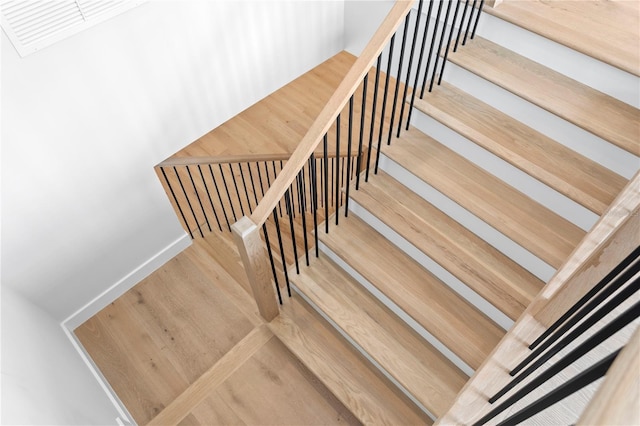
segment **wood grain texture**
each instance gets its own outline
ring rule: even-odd
[[[255,300],[261,315],[266,321],[270,321],[279,314],[278,303],[276,299],[276,294],[272,280],[271,269],[267,259],[267,254],[260,236],[260,230],[246,215],[233,225],[232,228],[238,251],[243,262],[252,291]]]
[[[320,240],[379,290],[383,293],[470,366],[476,370],[503,336],[505,332],[491,320],[462,298],[384,237],[356,216],[351,215],[342,221],[338,229],[328,234],[320,232]]]
[[[248,360],[272,338],[273,334],[264,324],[255,328],[194,382],[153,419],[147,424],[156,425],[177,424],[191,411],[204,400],[211,391],[220,385]]]
[[[449,59],[454,63],[482,77],[507,90],[637,156],[640,156],[640,111],[633,107],[541,65],[480,37],[475,37],[474,42],[449,55]]]
[[[381,51],[410,10],[413,2],[409,1],[396,1],[391,10],[340,84],[320,113],[292,155],[289,161],[251,216],[253,222],[260,225],[265,222],[299,171],[314,151],[335,120],[359,85]]]
[[[379,173],[353,195],[354,200],[368,210],[436,262],[511,318],[517,319],[542,287],[544,283],[533,275],[404,186],[383,172]]]
[[[627,345],[618,356],[608,371],[604,382],[581,416],[577,424],[582,425],[635,425],[640,424],[640,328],[638,328]]]
[[[561,0],[546,1],[542,0],[512,1],[506,0],[497,8],[484,8],[486,12],[585,54],[635,75],[640,76],[640,41],[637,30],[640,26],[640,3],[634,0],[628,1],[591,0],[585,1]]]
[[[300,297],[295,297],[283,307],[281,315],[269,324],[270,329],[296,356],[364,425],[405,425],[432,424],[431,420],[420,410],[347,342],[309,306]]]
[[[440,87],[429,96],[428,100],[416,99],[415,104],[416,108],[515,166],[592,211],[598,215],[602,215],[626,183],[626,179],[527,126],[444,81]]]
[[[349,276],[324,257],[314,258],[311,267],[303,267],[300,275],[292,276],[292,282],[346,333],[436,417],[440,416],[447,410],[455,395],[468,379],[464,374],[440,353],[373,297]]]
[[[418,130],[412,128],[406,132],[392,145],[385,150],[386,155],[423,180],[552,266],[559,268],[586,233],[580,228],[530,198]]]

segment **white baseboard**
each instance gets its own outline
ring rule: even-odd
[[[62,326],[72,331],[112,302],[178,254],[191,245],[191,240],[185,232],[184,234],[110,287],[85,305],[62,322]]]

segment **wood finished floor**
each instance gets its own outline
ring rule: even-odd
[[[264,325],[250,296],[236,279],[239,259],[230,247],[230,242],[213,234],[206,240],[194,240],[194,244],[75,330],[76,335],[138,424],[327,424],[359,424],[350,413],[286,348]],[[224,251],[228,258],[218,260],[213,256]]]

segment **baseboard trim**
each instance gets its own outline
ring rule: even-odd
[[[63,327],[72,331],[138,283],[192,244],[188,234],[183,235],[164,248],[113,285],[101,293],[62,322]]]

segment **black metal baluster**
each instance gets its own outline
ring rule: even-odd
[[[348,217],[348,208],[349,198],[350,182],[352,169],[351,164],[352,138],[353,112],[354,96],[352,95],[349,101],[349,108],[348,131],[347,156],[347,172],[346,170],[347,178],[346,188],[345,205],[345,217]]]
[[[395,85],[393,101],[389,126],[388,136],[387,141],[387,145],[390,145],[395,121],[395,117],[397,106],[397,102],[401,80],[402,67],[404,58],[406,39],[409,25],[410,13],[406,15],[405,20],[403,31],[403,35],[401,43],[401,48],[397,72],[396,75],[396,85]],[[409,82],[405,82],[405,89],[408,83]],[[404,100],[402,102],[404,105]]]
[[[423,5],[423,0],[419,0],[418,10],[417,11],[415,28],[413,34],[411,47],[407,71],[405,78],[405,82],[398,125],[396,137],[400,137],[406,102],[407,97],[408,89],[410,85],[410,79],[413,61],[414,54],[417,41],[420,19],[422,11]],[[410,14],[406,16],[408,20],[410,15]]]
[[[429,92],[431,92],[433,88],[434,83],[440,57],[440,52],[442,51],[443,41],[445,37],[447,24],[449,16],[452,3],[453,0],[448,0],[448,3],[445,15],[445,17],[442,29],[442,33],[440,34],[438,48],[437,52],[435,54],[435,61],[431,79],[429,88]]]
[[[242,163],[238,163],[238,166],[240,170],[241,178],[245,193],[250,214],[251,213],[253,209],[252,209],[250,201],[250,197],[248,191],[244,174],[242,166]]]
[[[172,187],[167,177],[164,167],[161,166],[160,169],[162,173],[166,183],[171,193],[175,203],[178,208],[179,211],[187,229],[192,240],[194,238],[193,234],[187,221],[183,211]]]
[[[205,188],[215,218],[220,231],[222,231],[222,228],[220,223],[219,218],[217,213],[213,202],[203,173],[200,165],[197,165],[198,170]]]
[[[277,174],[276,170],[275,161],[272,163],[274,175],[274,181],[276,180]],[[281,171],[283,167],[283,163],[281,159],[279,162],[280,170]],[[279,203],[281,215],[282,217],[282,208],[280,205],[283,201],[282,198]],[[295,212],[294,210],[293,215],[295,218]]]
[[[240,207],[242,215],[244,216],[245,214],[240,194],[235,176],[232,165],[232,163],[228,164],[235,190]]]
[[[492,404],[541,366],[548,360],[572,342],[623,302],[630,297],[640,289],[640,278],[638,278],[621,291],[608,302],[595,311],[573,330],[542,354],[523,371],[513,379],[491,398],[488,401]]]
[[[611,322],[607,324],[547,369],[534,378],[501,404],[491,411],[476,423],[478,426],[485,423],[508,408],[551,378],[608,338],[636,319],[640,314],[640,302],[637,302]]]
[[[428,31],[432,10],[434,0],[429,0],[428,12],[427,12],[425,24],[425,29],[424,29],[420,52],[416,69],[416,74],[414,80],[407,120],[405,129],[409,130],[413,108],[415,102],[415,98],[417,91],[423,57],[427,39]],[[418,20],[416,27],[417,32],[420,19],[420,14]]]
[[[515,425],[523,422],[534,415],[574,393],[606,375],[607,372],[623,348],[620,348],[587,369],[572,378],[552,391],[521,410],[512,415],[498,424],[498,426]]]
[[[282,305],[282,299],[278,281],[276,268],[273,256],[266,224],[263,224],[262,227],[266,245],[271,267],[277,293],[279,304]]]
[[[281,258],[282,265],[288,293],[288,296],[291,297],[290,285],[289,280],[288,271],[284,249],[284,246],[280,229],[277,209],[274,206],[273,212],[274,224],[275,224],[279,247]]]
[[[630,265],[640,257],[640,246],[634,250],[619,264],[577,302],[564,314],[556,321],[529,346],[529,349],[534,349],[548,337],[575,313],[579,310],[615,278]],[[611,289],[616,289],[620,286],[613,283]],[[604,298],[608,297],[613,292],[606,292]],[[622,278],[618,278],[616,282],[623,283]],[[634,268],[638,268],[637,263]],[[581,316],[576,315],[576,319]]]
[[[211,165],[209,164],[208,166],[216,191],[224,216],[229,231],[231,231],[229,219],[221,195],[213,170]]]
[[[467,12],[469,5],[469,1],[471,0],[465,0],[465,4],[460,22],[459,28],[458,29],[458,33],[456,37],[456,40],[453,51],[456,52],[458,47],[460,38],[462,33]]]
[[[250,179],[256,207],[259,203],[257,196],[257,192],[256,190],[255,183],[253,175],[251,168],[251,164],[253,163],[247,163],[249,174]]]
[[[302,215],[303,238],[304,244],[306,265],[309,266],[308,241],[306,221],[306,200],[304,196],[301,199]],[[302,186],[302,182],[304,173],[304,167],[298,175],[297,179],[301,181]]]
[[[356,171],[356,190],[360,189],[359,188],[360,178],[360,170],[362,166],[362,152],[363,146],[365,118],[366,104],[367,92],[368,78],[368,74],[364,76],[363,84],[362,101],[361,114],[359,134],[359,138],[357,158]]]
[[[454,30],[455,30],[455,25],[459,11],[460,1],[456,0],[456,6],[454,14],[452,21],[450,30],[446,47],[444,53],[442,64],[439,75],[438,81],[438,85],[442,84],[441,83],[445,67],[447,60],[450,47]]]
[[[211,233],[212,230],[207,216],[200,196],[194,181],[192,174],[188,165],[187,164],[186,169],[191,182],[197,199],[203,213],[204,218],[208,228]]]
[[[335,225],[337,226],[339,222],[339,215],[338,213],[340,205],[340,166],[339,162],[340,150],[340,121],[341,115],[339,113],[336,119],[336,155],[335,168],[336,166],[335,175]]]
[[[423,79],[420,96],[421,100],[423,98],[430,67],[431,61],[433,55],[438,56],[438,51],[434,52],[435,43],[436,39],[436,35],[438,30],[439,21],[441,14],[443,2],[445,0],[440,0],[436,16],[435,23],[432,35],[429,52],[427,58],[427,62]]]
[[[318,204],[317,181],[317,165],[315,157],[313,153],[311,155],[311,164],[310,168],[311,174],[311,181],[310,179],[311,190],[313,194],[312,201],[313,199],[313,209],[314,231],[315,253],[316,257],[319,257],[318,229],[318,223],[317,214]]]
[[[291,203],[291,199],[290,188],[285,193],[285,203],[289,219],[289,223],[291,232],[292,243],[294,255],[294,260],[296,269],[296,273],[298,274],[300,273],[298,261],[297,248],[295,234],[294,224],[293,217],[292,213],[293,207]]]
[[[303,213],[302,207],[303,203],[302,198],[303,200],[303,194],[301,186],[301,183],[299,179],[299,175],[298,173],[295,180],[296,184],[297,198],[296,196],[298,203],[298,211],[299,213]],[[294,209],[295,207],[295,201],[294,203]]]
[[[377,148],[376,159],[374,170],[374,174],[377,174],[379,163],[381,144],[384,130],[384,126],[388,88],[390,79],[394,46],[395,42],[395,32],[390,41],[390,48],[388,57],[386,73],[384,90],[383,97],[383,102],[381,110],[380,126],[379,131]]]
[[[329,187],[328,180],[328,137],[326,133],[323,138],[324,158],[324,168],[323,172],[324,176],[324,199],[325,215],[324,219],[325,223],[325,233],[329,233],[329,210],[328,187]]]
[[[462,45],[464,46],[466,43],[469,31],[473,18],[474,10],[476,6],[477,2],[477,0],[473,0],[473,5],[472,3],[471,11],[469,15],[469,19],[467,23],[467,26],[465,31],[465,35],[463,39]]]
[[[484,2],[486,0],[481,0],[480,5],[478,9],[478,13],[477,13],[474,25],[470,39],[471,38],[472,40],[475,36],[480,16],[483,8]]]
[[[183,184],[175,166],[173,166],[173,168],[181,188],[184,194],[191,212],[195,221],[199,231],[201,235],[201,237],[204,237],[204,235],[201,228],[197,218],[194,210],[192,206],[189,198]]]
[[[381,64],[381,58],[382,54],[380,54],[377,59],[376,71],[375,78],[373,100],[371,120],[370,128],[369,141],[369,146],[367,155],[367,159],[365,175],[365,182],[368,182],[370,165],[372,149],[373,149],[373,139],[375,127],[375,117],[377,98],[378,93],[379,79]]]
[[[237,219],[235,211],[231,197],[223,170],[221,164],[218,164],[219,168],[222,178],[224,186],[229,202],[234,220],[234,222],[237,222]]]

